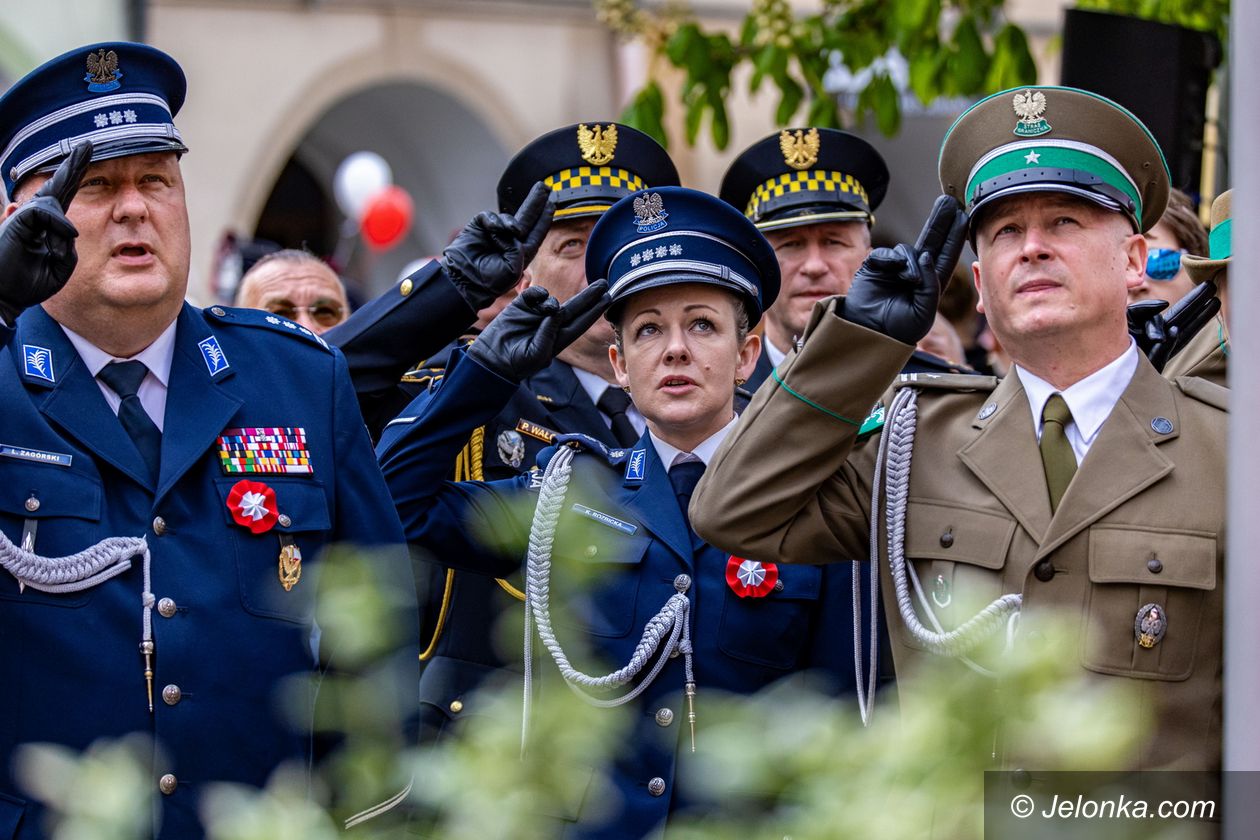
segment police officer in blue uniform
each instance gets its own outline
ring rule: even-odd
[[[69,243],[78,258],[66,285],[37,307],[38,294],[3,298],[14,332],[0,350],[0,390],[5,406],[0,466],[0,708],[0,837],[35,838],[47,831],[46,812],[28,796],[8,759],[25,742],[50,742],[81,750],[97,739],[141,732],[155,738],[153,834],[165,837],[199,837],[199,796],[215,780],[262,786],[277,764],[315,760],[311,727],[317,680],[343,661],[338,636],[319,591],[324,546],[336,542],[395,547],[372,555],[374,574],[401,601],[396,652],[405,686],[414,677],[416,616],[399,522],[372,454],[343,358],[302,327],[267,313],[216,307],[203,311],[185,303],[189,248],[188,219],[178,157],[187,150],[173,120],[186,94],[184,75],[172,57],[140,43],[104,43],[73,50],[32,71],[0,99],[0,165],[12,223],[34,200],[67,225],[26,225],[25,253],[15,265],[12,250],[0,244],[3,269],[65,278]],[[51,182],[47,177],[74,148],[91,143],[91,165],[77,153]]]
[[[803,333],[816,301],[847,292],[855,273],[871,249],[871,233],[877,209],[887,194],[890,178],[886,162],[869,142],[851,133],[822,127],[786,128],[751,145],[734,160],[724,176],[719,196],[752,220],[774,247],[783,277],[783,290],[774,306],[767,310],[762,353],[747,386],[752,391],[758,389]],[[904,372],[965,372],[963,368],[929,353],[916,350]]]
[[[586,286],[585,253],[592,226],[613,203],[643,186],[677,185],[679,176],[665,150],[647,135],[622,124],[593,122],[570,125],[547,133],[526,145],[507,165],[496,190],[502,214],[520,214],[533,186],[541,181],[553,199],[554,220],[525,271],[525,280],[564,302]],[[598,321],[557,359],[524,379],[495,416],[471,429],[444,478],[485,481],[516,477],[535,465],[538,453],[560,433],[581,433],[613,447],[633,443],[642,434],[642,420],[623,391],[615,385],[606,349],[613,337],[608,324]],[[521,624],[523,592],[516,576],[499,579],[456,571],[440,555],[417,558],[415,571],[422,608],[422,671],[420,689],[422,735],[438,736],[457,721],[478,713],[470,693],[482,680],[506,667],[519,672],[519,656],[499,650],[497,627],[504,621]],[[430,382],[441,380],[451,354],[475,340],[471,334],[409,373],[397,390],[419,395]],[[420,330],[419,326],[397,327],[397,319],[428,317],[413,303],[408,309],[394,307],[394,315],[359,333],[365,336],[396,328],[410,334]],[[402,425],[422,409],[422,402],[403,412]],[[382,440],[400,433],[387,427]],[[352,375],[356,375],[354,355],[349,356]]]
[[[750,221],[717,199],[692,190],[670,187],[638,192],[614,205],[595,226],[586,253],[587,275],[608,277],[609,320],[617,336],[609,357],[619,384],[630,390],[647,421],[647,431],[631,446],[614,448],[582,435],[561,435],[540,457],[541,472],[493,482],[438,483],[470,429],[493,418],[524,381],[579,335],[604,307],[604,281],[598,281],[562,305],[541,289],[526,289],[469,348],[455,353],[445,378],[415,413],[409,409],[379,446],[384,470],[410,539],[452,564],[489,576],[510,574],[521,565],[526,536],[535,547],[526,552],[527,614],[538,629],[534,649],[548,648],[533,668],[545,678],[560,676],[582,693],[632,702],[633,728],[607,771],[618,795],[582,804],[555,836],[659,837],[670,816],[693,806],[695,793],[684,781],[686,756],[704,748],[704,698],[719,692],[751,693],[798,669],[821,666],[839,691],[853,689],[852,626],[827,622],[830,605],[851,598],[850,578],[813,566],[785,568],[723,554],[697,538],[687,522],[687,501],[708,457],[735,424],[734,388],[754,365],[760,340],[748,332],[778,291],[779,274],[773,251]],[[569,606],[565,632],[550,631],[550,565],[557,576],[589,571],[592,585]],[[604,691],[557,653],[579,631],[597,656],[621,672]],[[538,501],[534,532],[521,498]]]

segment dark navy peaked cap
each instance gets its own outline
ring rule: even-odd
[[[727,203],[711,195],[684,187],[668,187],[640,191],[615,203],[595,225],[586,249],[586,277],[607,279],[613,304],[608,313],[614,318],[618,302],[635,293],[649,288],[678,283],[705,283],[725,288],[744,299],[753,325],[776,298],[780,284],[780,268],[773,249],[751,221]]]
[[[533,140],[518,152],[506,167],[497,188],[500,211],[515,214],[535,183],[541,181],[552,190],[556,207],[554,219],[558,221],[599,216],[620,199],[639,189],[679,184],[679,178],[675,166],[664,148],[647,134],[623,124],[591,122],[571,125],[549,132]]]
[[[32,173],[52,171],[80,141],[90,140],[94,147],[94,162],[128,155],[167,151],[188,151],[172,121],[185,100],[186,84],[184,73],[172,57],[147,45],[127,42],[109,42],[85,46],[66,53],[38,67],[14,84],[0,99],[0,167],[7,196],[12,197],[16,184]]]

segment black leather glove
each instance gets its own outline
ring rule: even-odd
[[[84,141],[76,147],[32,198],[21,204],[0,226],[0,315],[10,327],[25,309],[40,303],[57,293],[69,279],[78,263],[73,241],[79,233],[64,214],[78,190],[81,179],[91,160],[92,144]]]
[[[511,381],[519,382],[547,367],[558,354],[588,329],[609,305],[606,280],[600,280],[593,283],[562,305],[542,287],[532,286],[526,289],[491,322],[469,348],[467,353],[486,368]]]
[[[554,212],[551,190],[540,182],[535,184],[515,215],[486,212],[479,213],[444,251],[442,265],[459,292],[474,311],[484,308],[518,282],[524,269],[534,257],[550,226]]]
[[[1189,342],[1220,309],[1220,302],[1216,295],[1217,287],[1209,281],[1197,285],[1193,290],[1165,311],[1168,306],[1167,302],[1160,300],[1145,300],[1129,305],[1127,312],[1128,328],[1139,348],[1148,358],[1156,369],[1162,372],[1167,362]]]
[[[942,194],[937,200],[915,246],[902,243],[893,248],[877,248],[870,253],[855,275],[854,281],[844,301],[843,316],[846,320],[881,333],[909,345],[914,345],[929,332],[934,322],[941,287],[950,277],[966,240],[967,214],[954,198]]]

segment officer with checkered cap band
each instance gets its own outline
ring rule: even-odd
[[[1124,107],[1090,92],[1060,87],[1028,87],[998,93],[969,107],[945,135],[939,165],[942,195],[917,243],[872,251],[846,296],[817,308],[800,348],[758,393],[697,487],[690,510],[697,533],[732,553],[789,562],[846,561],[876,551],[902,705],[913,705],[934,683],[900,679],[934,658],[994,670],[1018,651],[1033,623],[1064,618],[1073,667],[1082,680],[1132,691],[1131,711],[1145,734],[1101,769],[1220,769],[1226,391],[1196,377],[1167,381],[1137,349],[1127,330],[1127,290],[1141,281],[1148,250],[1142,232],[1161,218],[1170,183],[1163,155],[1148,129]],[[983,313],[1015,364],[1005,379],[896,374],[931,324],[941,278],[948,276],[968,232],[979,256],[972,269]],[[1041,734],[1008,719],[993,721],[998,766],[1057,765]],[[878,416],[862,420],[878,400]]]
[[[156,741],[145,768],[153,796],[135,804],[147,836],[200,837],[201,794],[218,781],[261,787],[283,762],[310,769],[323,754],[312,734],[317,680],[351,664],[319,582],[334,561],[323,549],[335,542],[377,547],[371,571],[399,606],[378,658],[362,664],[375,670],[396,659],[400,686],[414,681],[416,614],[401,527],[371,450],[343,358],[307,329],[269,313],[213,307],[204,311],[186,303],[190,235],[180,157],[188,148],[174,120],[185,97],[185,75],[173,57],[143,44],[111,41],[72,50],[31,71],[0,98],[0,172],[9,201],[0,235],[0,313],[10,329],[0,352],[0,386],[6,429],[0,451],[0,666],[0,754],[13,758],[27,742],[49,742],[74,751],[139,732]],[[0,827],[15,838],[44,837],[49,817],[9,760],[0,773]],[[89,715],[66,710],[65,698],[88,699]],[[345,805],[379,814],[371,799]]]

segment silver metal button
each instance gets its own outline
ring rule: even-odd
[[[667,708],[660,708],[655,714],[655,720],[658,725],[662,727],[668,727],[672,722],[674,718],[674,714],[672,710]]]
[[[587,546],[584,551],[585,556],[588,558],[594,558],[598,553],[598,547],[592,544]]]
[[[158,611],[161,616],[167,618],[173,617],[177,611],[177,606],[174,600],[168,597],[161,598],[157,605]]]
[[[168,795],[174,793],[178,786],[178,781],[175,775],[168,773],[160,777],[159,784],[159,789],[163,794]]]
[[[160,536],[166,533],[167,527],[165,520],[160,516],[158,516],[153,519],[152,526],[155,535]]]
[[[162,691],[162,697],[166,705],[173,706],[179,703],[182,698],[182,692],[178,685],[171,684],[164,687]]]
[[[33,495],[25,501],[25,507],[28,512],[34,512],[39,510],[41,503],[39,499]]]
[[[291,519],[288,515],[284,514],[280,514],[277,519],[277,523],[282,527],[289,527],[292,523]]]
[[[648,791],[652,796],[657,797],[661,796],[665,792],[666,784],[663,778],[659,777],[653,777],[648,783]]]
[[[210,309],[211,313],[217,317],[223,317],[225,314],[225,310],[217,306]]]
[[[688,591],[691,585],[692,581],[689,575],[685,574],[679,574],[674,578],[673,585],[677,592],[684,593]]]

